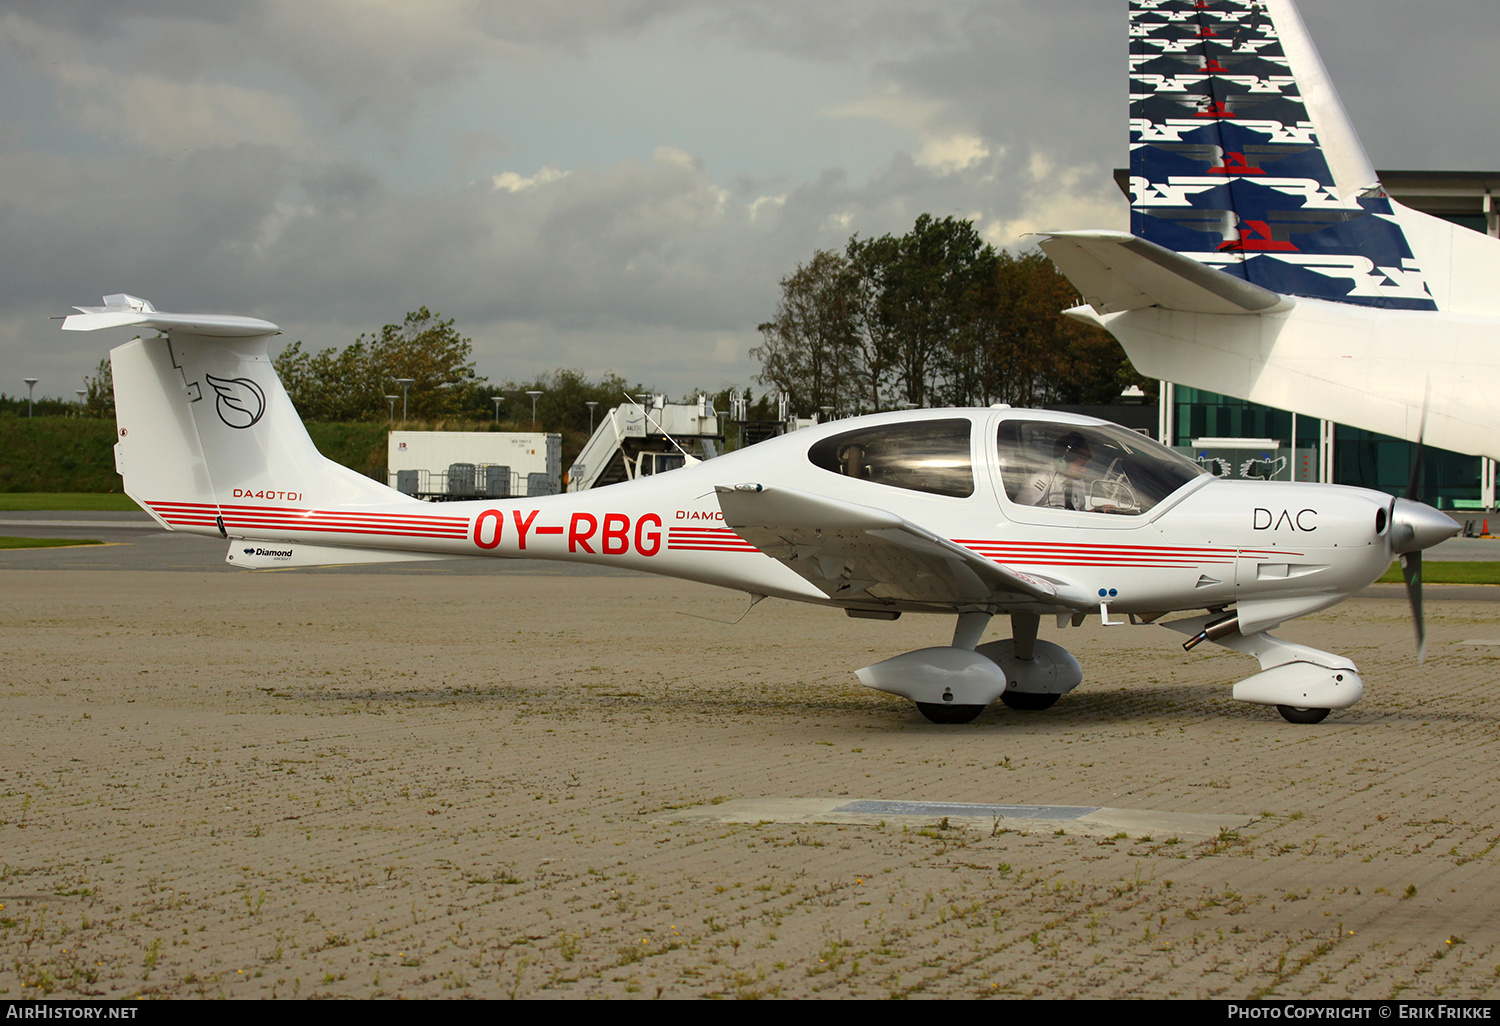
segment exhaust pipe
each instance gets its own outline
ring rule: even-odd
[[[1182,647],[1186,651],[1190,651],[1204,641],[1216,641],[1239,631],[1239,622],[1237,613],[1232,612],[1221,618],[1206,624],[1202,631],[1185,642]]]

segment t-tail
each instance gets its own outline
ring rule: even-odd
[[[1111,329],[1142,373],[1414,440],[1419,435],[1426,382],[1432,379],[1434,404],[1426,441],[1456,451],[1500,457],[1500,421],[1491,395],[1500,381],[1500,359],[1486,340],[1500,324],[1500,241],[1399,204],[1383,189],[1292,0],[1133,0],[1130,4],[1130,232],[1052,232],[1042,246],[1079,289],[1087,305],[1070,312]]]
[[[419,552],[365,551],[303,543],[292,557],[288,545],[269,542],[289,534],[349,537],[353,531],[394,546],[407,531],[431,534],[442,526],[423,513],[433,508],[323,457],[315,447],[273,367],[268,346],[281,329],[271,322],[247,317],[172,314],[156,311],[150,303],[129,295],[115,295],[64,320],[64,330],[136,327],[161,331],[160,337],[139,337],[110,352],[117,413],[116,468],[124,480],[125,492],[167,529],[249,541],[230,550],[230,562],[250,566],[358,562],[429,558]],[[450,531],[462,538],[468,522],[455,520]]]

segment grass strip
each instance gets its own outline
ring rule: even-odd
[[[1424,584],[1465,584],[1500,585],[1500,561],[1442,561],[1424,560],[1422,567],[1422,580]],[[1403,583],[1399,561],[1391,567],[1378,583]]]
[[[123,493],[54,493],[32,492],[0,492],[0,512],[27,511],[140,511],[140,507]]]
[[[0,549],[17,549],[62,547],[92,545],[103,544],[99,540],[87,539],[57,538],[33,538],[0,536]]]

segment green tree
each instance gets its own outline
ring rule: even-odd
[[[303,351],[301,340],[285,348],[275,359],[274,366],[299,413],[305,420],[333,422],[372,420],[388,410],[366,347],[362,340],[341,349],[329,348],[314,354]]]
[[[856,320],[858,293],[857,269],[847,257],[820,249],[808,264],[800,266],[781,281],[782,296],[772,320],[757,326],[765,341],[749,352],[763,363],[759,380],[786,393],[797,416],[810,416],[826,406],[838,413],[851,413],[863,397],[862,380],[865,374]]]
[[[1129,384],[1153,387],[1131,369],[1119,344],[1106,332],[1061,315],[1080,300],[1069,282],[1040,251],[1006,254],[983,242],[971,222],[923,214],[906,235],[850,240],[842,257],[822,250],[781,281],[781,296],[774,319],[759,326],[764,342],[750,351],[763,365],[758,380],[791,396],[796,413],[804,416],[827,404],[850,414],[906,406],[1011,404],[1016,405],[1109,403]]]
[[[314,354],[303,350],[300,340],[287,347],[275,358],[275,367],[295,406],[305,419],[327,421],[375,420],[390,415],[385,396],[402,392],[397,379],[408,378],[414,381],[407,389],[406,406],[410,419],[432,420],[475,412],[484,401],[486,379],[477,375],[472,359],[472,341],[458,334],[452,319],[445,320],[425,307],[406,315],[404,322],[387,324],[374,334],[362,335],[343,349],[329,348]]]
[[[83,402],[83,411],[86,416],[98,418],[113,418],[115,414],[115,403],[112,374],[112,363],[109,357],[101,359],[93,374],[84,376],[86,391]]]
[[[1074,288],[1043,253],[1033,249],[1016,256],[1000,253],[992,276],[982,285],[974,309],[984,402],[1004,402],[1018,407],[1049,404],[1109,404],[1128,385],[1155,386],[1134,372],[1118,342],[1104,330],[1064,316],[1060,312],[1081,302]]]
[[[889,408],[882,398],[892,395],[891,376],[898,354],[892,319],[885,315],[883,301],[887,269],[894,264],[900,242],[888,234],[878,240],[861,240],[852,236],[845,251],[852,270],[851,319],[864,389],[854,412],[876,412]]]
[[[403,324],[386,324],[378,334],[368,337],[369,363],[380,390],[402,378],[414,379],[408,394],[409,415],[423,420],[456,415],[473,407],[486,379],[477,375],[472,359],[472,340],[461,336],[455,329],[453,319],[444,320],[424,307],[407,315]],[[366,342],[366,336],[361,335],[356,344]]]
[[[973,345],[971,306],[980,282],[990,273],[996,258],[994,248],[984,243],[970,221],[949,217],[938,221],[923,213],[907,235],[863,242],[851,238],[849,253],[872,283],[882,364],[890,368],[894,386],[906,403],[919,408],[935,402],[968,402],[975,388],[977,360]]]
[[[537,430],[587,432],[590,421],[589,400],[597,403],[593,418],[596,425],[605,412],[628,401],[627,397],[652,391],[638,383],[630,388],[626,379],[612,371],[604,373],[597,382],[589,380],[581,370],[557,369],[526,383],[507,382],[492,393],[505,397],[501,407],[501,419],[510,421],[519,430],[531,431],[532,403],[526,391],[533,390],[543,393],[537,399]]]

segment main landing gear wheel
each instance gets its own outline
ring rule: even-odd
[[[1060,695],[1056,693],[1033,693],[1007,690],[1001,694],[1001,701],[1011,709],[1021,711],[1038,711],[1048,709],[1056,703]]]
[[[1278,704],[1277,709],[1284,719],[1292,723],[1303,724],[1315,724],[1323,721],[1329,714],[1331,710],[1326,708],[1304,708]]]
[[[983,705],[962,705],[916,702],[918,710],[930,721],[936,724],[964,724],[974,721],[987,707]]]

